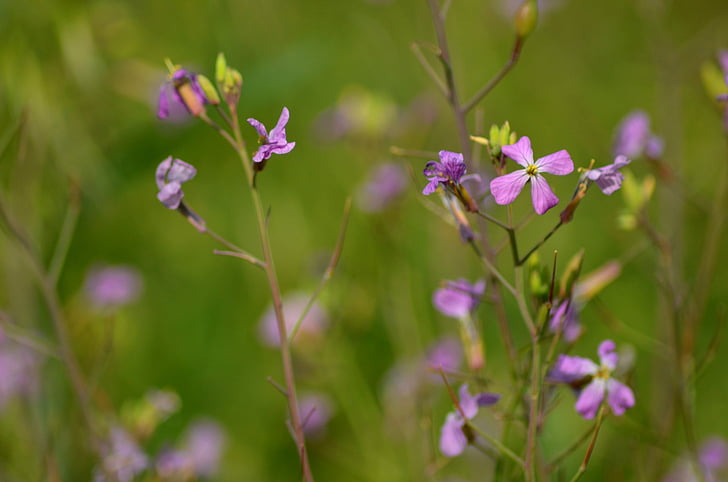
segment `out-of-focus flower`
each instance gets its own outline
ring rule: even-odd
[[[335,105],[320,114],[314,125],[317,137],[324,141],[334,141],[346,136],[368,139],[380,139],[393,135],[393,131],[399,126],[398,118],[398,107],[391,99],[386,96],[357,85],[346,86]]]
[[[725,479],[726,474],[728,467],[728,444],[725,439],[718,437],[713,437],[702,444],[699,449],[698,456],[702,472],[702,479],[696,474],[693,465],[688,457],[682,457],[668,474],[662,480],[662,482],[697,482],[701,480],[705,482],[718,482]]]
[[[467,384],[463,384],[459,390],[459,405],[462,412],[458,409],[447,414],[445,422],[442,428],[440,440],[440,449],[443,454],[449,457],[454,457],[461,454],[464,451],[468,444],[474,442],[475,436],[467,425],[468,421],[473,419],[477,415],[479,407],[493,405],[500,399],[500,395],[491,393],[481,393],[474,396],[470,395]]]
[[[178,159],[174,159],[170,156],[161,162],[157,168],[155,175],[156,181],[159,191],[157,196],[164,206],[170,209],[177,209],[179,206],[184,196],[181,185],[195,177],[197,171],[194,166]]]
[[[579,323],[578,308],[573,298],[555,302],[553,307],[550,312],[551,317],[549,321],[549,330],[554,333],[560,330],[564,339],[568,342],[572,342],[578,338],[582,331],[582,327]]]
[[[548,378],[551,382],[568,384],[578,392],[578,396],[575,407],[576,411],[586,419],[594,418],[605,397],[614,414],[621,415],[635,403],[634,394],[630,388],[610,376],[617,366],[618,356],[615,350],[615,343],[610,340],[604,340],[597,349],[601,364],[598,365],[589,359],[561,354],[549,373]]]
[[[647,114],[641,110],[636,110],[627,115],[620,123],[618,127],[613,150],[615,157],[621,155],[631,159],[646,157],[652,159],[659,159],[663,152],[664,144],[661,138],[650,132],[650,120]]]
[[[129,266],[118,265],[120,266],[111,266],[95,267],[91,269],[87,275],[85,283],[85,291],[88,297],[95,306],[104,308],[121,306],[135,301],[140,295],[142,284],[142,280],[141,276],[137,270]]]
[[[248,123],[255,128],[259,135],[260,146],[253,157],[253,161],[257,163],[261,162],[270,158],[272,154],[284,154],[289,152],[294,148],[296,143],[287,141],[285,127],[289,119],[289,111],[285,106],[275,127],[268,133],[264,125],[260,122],[253,118],[247,119]]]
[[[623,155],[618,155],[612,164],[599,168],[590,170],[586,173],[586,177],[597,184],[597,185],[605,195],[610,195],[621,187],[624,176],[619,170],[621,168],[629,164],[632,161]]]
[[[302,394],[299,400],[299,409],[305,434],[309,437],[320,437],[325,433],[326,427],[333,414],[334,405],[332,399],[327,395],[323,393],[310,392]]]
[[[461,279],[457,281],[446,281],[445,286],[436,290],[433,296],[433,304],[438,311],[447,316],[455,318],[461,318],[469,316],[479,305],[481,298],[485,291],[485,280],[479,280],[474,284],[470,284],[466,279]]]
[[[135,440],[123,428],[115,427],[111,429],[108,445],[102,458],[101,467],[96,470],[95,481],[131,482],[139,474],[147,468],[148,464],[148,458],[142,451]]]
[[[210,478],[215,476],[218,471],[220,461],[225,445],[225,436],[221,427],[216,422],[209,420],[200,420],[192,424],[188,429],[181,448],[164,450],[157,458],[156,465],[157,474],[164,480],[187,480],[196,477]]]
[[[571,173],[574,168],[573,162],[566,150],[562,150],[534,161],[530,139],[525,136],[520,138],[516,144],[502,146],[502,152],[524,168],[496,178],[491,181],[490,188],[497,204],[506,205],[512,203],[520,193],[526,183],[531,182],[532,201],[535,212],[541,215],[559,203],[558,197],[554,193],[541,173],[547,173],[557,175],[565,175]]]
[[[425,362],[427,370],[437,370],[441,369],[446,372],[450,372],[458,370],[463,360],[463,351],[461,346],[457,339],[450,337],[445,337],[434,344],[426,351]],[[441,376],[434,372],[434,379],[441,380]]]
[[[175,105],[184,107],[184,109],[192,115],[197,116],[204,112],[204,104],[208,103],[207,98],[197,79],[197,75],[184,69],[175,67],[168,80],[160,88],[159,94],[157,116],[162,119],[166,119],[170,114],[170,107],[171,103]]]
[[[0,328],[0,410],[12,399],[19,396],[30,396],[37,390],[38,382],[38,366],[40,361],[36,353],[29,348],[7,339]]]
[[[328,315],[318,302],[314,302],[307,314],[301,322],[296,340],[306,339],[314,339],[320,336],[328,325]],[[283,300],[283,313],[286,323],[287,332],[290,332],[301,315],[310,299],[310,295],[305,293],[293,293],[286,296]],[[260,339],[268,346],[275,347],[280,346],[280,340],[274,307],[270,306],[262,317],[259,326]]]
[[[371,173],[367,181],[360,187],[357,198],[359,207],[366,212],[380,212],[401,195],[407,184],[407,177],[401,165],[389,163],[377,166]]]

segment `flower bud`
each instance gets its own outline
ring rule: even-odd
[[[526,0],[521,5],[517,11],[515,17],[515,30],[519,38],[524,38],[531,34],[535,28],[537,23],[538,11],[536,0]]]
[[[215,72],[215,78],[218,85],[222,86],[225,80],[227,70],[227,66],[225,57],[223,53],[219,53],[216,59]]]
[[[215,88],[207,77],[198,73],[197,77],[197,81],[205,96],[209,104],[216,105],[220,104],[220,98]]]
[[[559,296],[561,299],[565,299],[571,296],[572,288],[580,273],[584,257],[584,250],[582,249],[570,259],[565,270],[564,274],[561,278],[561,283]]]

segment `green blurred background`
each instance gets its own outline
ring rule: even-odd
[[[459,241],[456,231],[426,210],[419,200],[425,159],[392,157],[388,147],[460,151],[451,112],[408,48],[412,41],[435,42],[427,2],[397,1],[208,1],[204,2],[0,0],[0,136],[7,144],[0,159],[0,180],[7,207],[49,260],[68,205],[69,182],[78,183],[82,196],[81,213],[59,286],[84,371],[91,371],[106,320],[85,308],[82,289],[87,270],[97,263],[136,266],[145,280],[141,299],[115,316],[113,350],[101,375],[102,405],[114,411],[154,387],[174,389],[182,401],[181,410],[161,426],[144,447],[150,455],[178,436],[191,419],[207,415],[224,425],[228,442],[218,480],[297,480],[296,451],[285,426],[285,403],[265,377],[282,380],[279,353],[259,342],[258,323],[270,300],[263,273],[237,260],[212,255],[215,244],[157,201],[154,170],[169,154],[196,165],[199,175],[185,186],[186,199],[214,230],[254,253],[260,253],[254,215],[239,162],[215,132],[198,122],[164,123],[155,118],[157,88],[165,80],[164,57],[212,77],[215,56],[221,50],[245,78],[239,111],[272,126],[283,105],[292,111],[287,136],[298,144],[291,154],[273,158],[258,180],[266,205],[271,206],[270,229],[283,293],[314,289],[336,241],[345,199],[355,194],[373,167],[386,160],[411,166],[416,178],[398,203],[374,215],[354,207],[338,273],[321,298],[331,325],[324,338],[296,353],[299,389],[328,392],[337,407],[326,434],[311,442],[312,467],[319,480],[385,481],[463,478],[486,481],[490,462],[473,450],[430,476],[438,430],[450,405],[445,389],[434,389],[426,402],[400,399],[398,408],[382,392],[388,370],[399,361],[418,356],[442,334],[458,335],[455,323],[434,311],[429,299],[441,280],[483,276],[478,263]],[[692,283],[716,176],[726,156],[720,117],[700,84],[700,65],[728,46],[728,8],[725,1],[562,1],[549,3],[514,72],[482,103],[484,125],[509,121],[518,134],[531,136],[537,157],[565,147],[579,166],[608,164],[615,125],[630,111],[640,107],[652,115],[654,131],[666,139],[666,157],[680,181],[660,189],[654,204],[654,223],[676,242],[686,287]],[[638,405],[623,419],[608,420],[584,480],[643,480],[639,463],[614,464],[642,451],[636,439],[650,439],[645,427],[664,392],[652,371],[669,362],[633,337],[611,331],[589,305],[582,314],[587,331],[573,353],[590,357],[605,336],[636,348],[635,391]],[[452,2],[447,23],[458,84],[467,98],[504,64],[513,42],[511,23],[500,0]],[[623,203],[619,196],[587,196],[574,221],[544,246],[544,254],[559,248],[561,264],[583,247],[587,272],[643,243],[641,234],[619,230],[615,221]],[[95,461],[79,448],[78,417],[60,363],[48,359],[43,365],[42,399],[29,411],[48,425],[62,480],[88,480]],[[653,249],[638,249],[619,280],[605,290],[600,300],[625,325],[649,337],[663,337]],[[23,325],[52,337],[49,320],[18,247],[3,236],[0,305]],[[26,409],[18,404],[5,407],[0,426],[0,464],[7,480],[41,480],[43,463],[30,436]],[[699,437],[728,433],[725,411],[727,354],[721,350],[697,383],[696,420]],[[572,411],[572,397],[564,392],[564,400],[543,434],[543,450],[555,454],[589,426]],[[703,352],[725,307],[728,253],[721,251],[698,346]],[[352,90],[363,98],[363,125],[336,139],[325,117]],[[490,305],[479,311],[488,350],[488,375],[504,390],[508,373]],[[551,212],[524,230],[523,246],[532,243],[555,221]],[[685,446],[679,432],[657,459],[666,469]],[[551,182],[562,200],[572,192],[574,178]],[[528,343],[512,305],[517,345]],[[530,209],[525,195],[514,205],[522,216]],[[569,477],[580,461],[581,450],[567,463]],[[242,131],[251,146],[256,134],[247,124]],[[650,170],[642,164],[631,167],[640,178]]]

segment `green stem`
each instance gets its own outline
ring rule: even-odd
[[[584,458],[577,472],[571,480],[571,482],[576,482],[583,474],[586,470],[595,446],[596,441],[603,419],[605,411],[604,405],[603,404],[599,411],[595,425],[591,441]]]
[[[516,64],[520,56],[520,53],[523,46],[523,37],[518,36],[514,45],[511,55],[508,61],[500,71],[464,105],[463,110],[466,114],[475,107],[486,95],[491,92]]]
[[[544,237],[520,259],[516,262],[516,266],[520,266],[526,262],[532,254],[544,244],[563,224],[560,220]]]

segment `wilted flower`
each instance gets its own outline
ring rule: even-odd
[[[87,275],[85,283],[85,290],[87,295],[94,305],[98,307],[114,307],[124,305],[134,301],[138,298],[141,290],[142,280],[141,276],[137,270],[130,266],[113,266],[95,267],[91,269]]]
[[[477,415],[479,407],[493,405],[500,399],[500,395],[491,393],[481,393],[474,396],[470,395],[467,384],[463,384],[459,390],[459,406],[461,410],[456,410],[447,414],[445,422],[442,428],[440,440],[440,449],[443,454],[449,457],[454,457],[461,454],[464,451],[468,444],[474,442],[475,436],[467,425],[468,421],[473,419]]]
[[[134,439],[123,428],[117,427],[111,428],[109,443],[102,458],[101,467],[97,469],[95,479],[97,481],[103,481],[128,482],[134,480],[136,476],[146,469],[148,464],[148,458],[142,451]]]
[[[302,394],[299,400],[299,409],[305,434],[309,437],[319,437],[323,435],[327,425],[332,416],[334,407],[333,402],[328,395],[321,393],[310,392]]]
[[[197,75],[182,68],[176,68],[170,75],[169,79],[160,87],[157,116],[162,119],[168,118],[170,111],[170,98],[172,104],[184,107],[191,115],[198,116],[204,111],[204,106],[208,101],[206,96],[197,79]]]
[[[701,479],[705,482],[717,482],[720,480],[726,480],[722,476],[728,475],[725,470],[728,468],[728,444],[722,437],[713,437],[702,444],[699,449],[698,456],[702,472],[702,479],[696,474],[695,469],[689,458],[681,458],[678,462],[666,477],[662,479],[662,482],[697,482]]]
[[[467,316],[476,309],[480,302],[481,298],[485,291],[485,280],[479,280],[474,284],[470,284],[466,279],[461,279],[457,281],[446,281],[445,286],[436,290],[433,296],[433,304],[438,311],[447,316],[455,318],[461,318]]]
[[[191,165],[178,159],[174,159],[170,156],[161,162],[157,168],[156,173],[156,182],[159,189],[157,197],[168,209],[177,209],[184,196],[181,186],[184,182],[191,180],[196,174],[196,169]]]
[[[610,340],[604,340],[597,349],[601,364],[598,365],[589,359],[561,354],[549,373],[548,378],[551,382],[568,384],[578,392],[578,398],[574,409],[586,419],[594,418],[606,395],[607,402],[615,415],[621,415],[636,402],[631,388],[610,377],[617,365],[618,356],[615,352],[615,343]]]
[[[318,336],[324,331],[328,324],[328,316],[318,302],[314,302],[307,314],[300,325],[297,339],[302,338],[314,338]],[[286,296],[283,301],[283,312],[286,323],[287,332],[289,334],[310,300],[310,295],[305,293],[294,293]],[[259,332],[262,340],[267,346],[276,347],[280,345],[280,340],[274,308],[271,306],[264,314],[261,319],[259,326]]]
[[[551,208],[558,204],[559,200],[541,173],[547,173],[557,175],[565,175],[571,173],[574,168],[573,163],[567,151],[562,150],[534,161],[530,139],[525,136],[520,138],[516,144],[502,146],[502,152],[525,168],[493,179],[490,184],[490,188],[497,204],[506,205],[512,203],[520,193],[526,183],[530,181],[533,207],[537,214],[541,215]]]
[[[253,161],[258,163],[270,158],[272,154],[284,154],[289,152],[294,148],[296,143],[287,141],[285,127],[289,119],[289,110],[284,107],[276,125],[269,134],[262,123],[253,118],[247,119],[248,123],[255,128],[260,137],[260,146],[253,157]]]
[[[31,395],[36,391],[38,383],[38,370],[39,358],[31,349],[7,339],[0,328],[0,410],[14,397]]]
[[[618,155],[612,164],[599,168],[590,170],[586,173],[586,177],[597,184],[604,194],[609,195],[621,188],[624,177],[619,169],[627,165],[632,161],[623,155]]]
[[[613,152],[615,156],[623,155],[631,159],[642,157],[644,156],[653,159],[657,159],[662,156],[663,148],[663,140],[650,132],[650,121],[648,115],[643,111],[637,110],[632,112],[622,120],[618,127]]]
[[[358,194],[358,203],[361,209],[367,212],[378,212],[383,210],[393,201],[401,195],[407,184],[407,177],[401,165],[391,163],[378,165],[371,173],[367,182],[360,187]]]

